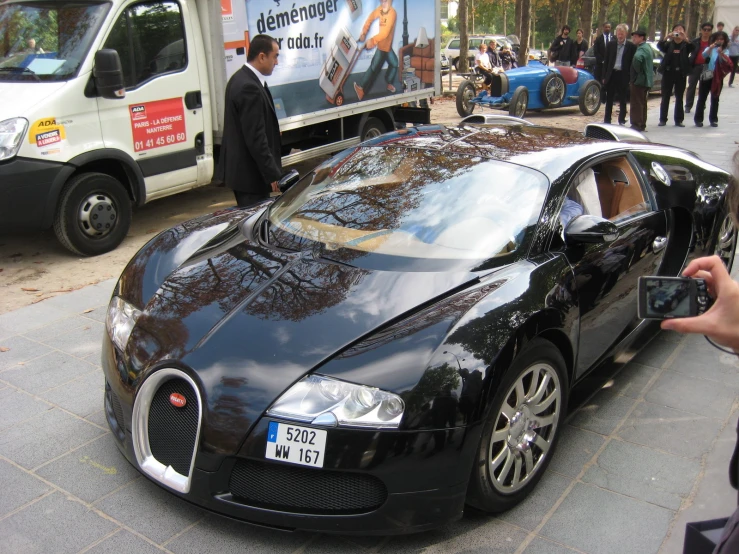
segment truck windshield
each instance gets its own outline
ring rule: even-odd
[[[0,82],[13,81],[43,82],[68,80],[75,77],[110,6],[107,2],[65,1],[31,1],[0,4]]]

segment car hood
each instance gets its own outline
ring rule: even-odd
[[[0,81],[0,121],[16,117],[24,117],[30,122],[43,116],[33,116],[29,114],[42,104],[45,99],[56,93],[65,86],[66,82],[36,82]]]
[[[198,249],[167,276],[148,300],[128,343],[127,356],[139,380],[166,362],[184,366],[201,385],[204,408],[203,445],[216,453],[234,453],[252,426],[275,399],[301,377],[367,335],[448,294],[478,281],[477,275],[469,271],[441,272],[407,272],[364,269],[318,257],[312,252],[290,252],[249,239],[232,226]],[[125,274],[126,289],[146,272],[144,266],[133,270],[130,265]]]

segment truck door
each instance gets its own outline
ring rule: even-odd
[[[139,164],[146,181],[147,200],[194,186],[198,179],[197,156],[202,155],[204,123],[199,77],[192,40],[194,34],[191,29],[186,5],[175,0],[149,0],[129,4],[123,8],[110,30],[102,48],[116,49],[120,57],[126,88],[125,99],[97,99],[105,147],[126,152]]]

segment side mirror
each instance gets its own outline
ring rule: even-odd
[[[300,175],[298,171],[293,169],[287,173],[281,177],[281,178],[278,182],[278,187],[280,192],[284,193],[300,180]]]
[[[102,49],[95,53],[93,74],[97,91],[103,98],[112,99],[125,98],[125,86],[122,68],[119,56],[116,50],[112,49]]]
[[[610,221],[593,215],[582,215],[576,217],[569,221],[564,231],[565,241],[568,245],[587,244],[606,244],[615,241],[619,235],[618,227]]]

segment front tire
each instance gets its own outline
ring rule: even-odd
[[[737,244],[737,231],[734,226],[731,214],[727,213],[721,213],[719,217],[721,217],[720,223],[717,228],[716,234],[713,238],[713,248],[714,254],[718,255],[724,263],[729,271],[731,271],[736,250]]]
[[[599,110],[601,103],[601,86],[596,80],[588,80],[583,86],[579,95],[579,107],[582,114],[588,116],[595,115]]]
[[[463,80],[459,86],[456,95],[456,105],[458,113],[462,118],[470,115],[474,112],[475,104],[471,100],[476,97],[477,93],[474,84],[469,80]]]
[[[531,492],[549,464],[559,437],[560,424],[564,421],[568,396],[568,383],[564,359],[558,349],[550,342],[538,338],[533,340],[516,358],[504,377],[492,402],[484,426],[469,485],[467,503],[483,511],[495,513],[507,510],[519,503]]]
[[[523,119],[526,113],[529,98],[528,89],[524,86],[518,86],[514,92],[509,105],[509,115]]]
[[[129,229],[131,220],[131,203],[125,188],[117,179],[102,173],[84,173],[74,177],[66,183],[61,193],[59,205],[54,220],[54,231],[61,244],[76,255],[93,256],[108,252],[116,248],[124,239]]]

